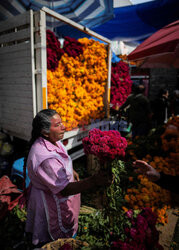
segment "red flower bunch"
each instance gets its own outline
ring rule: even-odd
[[[64,37],[65,39],[63,46],[64,51],[65,51],[68,55],[69,56],[75,57],[83,53],[83,45],[74,38],[73,38],[66,36]]]
[[[125,155],[125,150],[127,146],[127,142],[125,138],[121,136],[119,132],[114,130],[105,131],[101,131],[100,129],[93,128],[89,133],[88,137],[83,138],[82,143],[83,141],[84,150],[85,154],[92,154],[98,157],[101,162],[108,162],[113,160],[116,158],[124,157]]]
[[[47,30],[46,34],[47,38],[47,68],[52,71],[56,71],[54,70],[58,67],[58,63],[61,57],[64,53],[64,51],[61,47],[61,45],[58,39],[52,31],[48,30]]]
[[[75,39],[76,38],[71,38],[67,36],[64,37],[65,39],[63,46],[64,51],[68,54],[68,56],[74,57],[74,58],[79,55],[83,53],[82,44]]]
[[[141,212],[136,216],[134,214],[133,210],[129,210],[126,214],[126,215],[130,220],[131,224],[131,228],[125,228],[125,232],[127,237],[124,243],[122,240],[112,242],[112,249],[131,250],[140,250],[157,249],[162,250],[163,248],[159,243],[159,233],[156,228],[156,225],[157,217],[155,213],[153,213],[151,208],[143,208]]]
[[[63,45],[63,49],[62,50],[61,45],[58,39],[52,31],[49,30],[48,29],[46,34],[47,36],[47,68],[53,72],[58,67],[58,63],[61,57],[65,52],[66,54],[67,52],[68,56],[75,57],[83,53],[82,44],[75,39],[76,38],[64,37],[65,40]]]
[[[116,63],[112,65],[111,82],[111,104],[113,104],[112,108],[115,109],[117,105],[120,106],[125,102],[128,96],[131,92],[132,82],[130,78],[129,71],[129,67],[127,63],[121,61],[116,64]]]

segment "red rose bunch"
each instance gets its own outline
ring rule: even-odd
[[[129,67],[127,63],[120,61],[120,62],[112,64],[111,81],[111,104],[113,104],[112,108],[115,109],[117,105],[120,106],[124,103],[131,92],[132,84],[129,73]]]
[[[123,158],[125,155],[125,150],[127,146],[127,142],[125,138],[121,136],[119,132],[114,130],[105,131],[101,131],[100,129],[93,128],[89,133],[88,137],[83,138],[83,141],[82,139],[85,154],[92,154],[96,156],[97,156],[101,163],[102,162],[108,162],[113,160],[116,158]]]
[[[136,215],[134,211],[133,210],[129,210],[126,214],[126,215],[129,219],[131,223],[131,227],[129,227],[125,228],[126,239],[124,242],[120,240],[112,242],[112,249],[131,250],[138,250],[157,249],[162,250],[163,248],[159,243],[159,233],[156,228],[157,214],[153,213],[151,208],[143,208],[140,213]]]

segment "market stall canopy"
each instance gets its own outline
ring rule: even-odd
[[[179,19],[179,0],[155,0],[157,1],[152,1],[140,4],[132,5],[118,8],[114,8],[114,18],[103,24],[99,26],[92,28],[92,30],[105,37],[111,40],[118,40],[126,42],[137,42],[139,43],[144,40],[158,30],[168,24]]]
[[[7,0],[5,1],[0,1],[0,21],[5,19],[11,16],[16,15],[30,9],[38,10],[45,6],[65,16],[74,21],[83,25],[88,28],[109,39],[115,41],[121,41],[125,42],[125,45],[135,47],[144,40],[158,30],[168,24],[179,19],[179,0],[157,0],[153,1],[145,0],[112,0],[42,0]],[[85,33],[81,33],[71,27],[62,24],[58,24],[53,20],[51,24],[52,28],[56,28],[55,32],[58,33],[59,38],[62,33],[64,37],[69,35],[75,38],[83,37]],[[113,6],[113,1],[114,3],[114,9]],[[140,3],[142,4],[135,4]]]
[[[128,55],[128,59],[133,61],[137,61],[138,65],[139,65],[144,68],[151,68],[155,67],[162,68],[170,67],[179,68],[179,20],[178,20],[164,27],[158,31],[156,32],[142,43],[132,52]]]
[[[113,17],[113,1],[109,0],[42,0],[14,0],[0,0],[0,21],[4,20],[8,18],[22,13],[30,9],[34,10],[38,10],[43,7],[47,7],[64,16],[68,18],[89,28],[99,25],[107,21]],[[59,22],[57,24],[53,19],[51,24],[52,28],[58,26]]]

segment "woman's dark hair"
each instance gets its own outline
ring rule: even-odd
[[[168,89],[166,88],[161,88],[158,93],[158,96],[161,97],[167,93],[168,91]]]
[[[26,170],[26,166],[28,154],[30,150],[31,147],[38,137],[43,137],[43,136],[42,132],[49,133],[50,129],[51,123],[50,119],[56,114],[58,114],[55,110],[51,109],[44,109],[37,113],[32,122],[32,125],[31,138],[28,144],[28,147],[26,155],[24,158],[24,163],[23,170],[24,180],[23,189],[25,192],[25,188]]]
[[[30,143],[30,148],[34,142],[37,138],[43,136],[42,133],[42,132],[49,133],[51,124],[50,120],[57,112],[55,110],[51,109],[44,109],[37,113],[37,114],[33,120],[32,125],[31,139],[29,145]]]
[[[143,94],[145,90],[145,86],[143,84],[139,84],[138,86],[137,84],[133,90],[134,94]]]

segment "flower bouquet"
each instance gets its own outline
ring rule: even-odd
[[[127,146],[127,142],[125,138],[121,136],[119,132],[114,130],[105,131],[101,131],[100,129],[93,128],[95,129],[90,130],[88,135],[89,136],[82,139],[85,154],[87,155],[91,154],[96,156],[99,161],[100,166],[100,170],[105,171],[110,177],[112,174],[112,164],[113,160],[118,159],[124,158],[125,154],[125,150]],[[100,195],[102,199],[102,204],[105,208],[108,204],[107,191],[108,190],[103,188],[102,193],[99,192]]]
[[[82,143],[83,141],[84,151],[86,155],[87,155],[91,154],[96,156],[99,160],[101,164],[108,163],[110,164],[114,159],[119,158],[124,158],[125,154],[125,150],[127,146],[127,142],[125,138],[120,135],[119,131],[112,130],[106,131],[102,131],[99,129],[93,128],[89,133],[88,137],[83,138]]]

